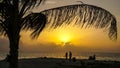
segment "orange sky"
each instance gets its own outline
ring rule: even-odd
[[[119,39],[120,34],[118,34],[118,40],[117,41],[113,41],[108,38],[107,32],[103,32],[103,30],[91,28],[92,29],[82,29],[78,27],[80,26],[73,26],[69,25],[69,26],[64,25],[64,26],[53,30],[49,30],[49,28],[47,28],[42,32],[37,40],[33,40],[35,41],[28,39],[26,42],[26,38],[24,41],[24,35],[28,35],[27,33],[23,35],[23,37],[21,39],[23,40],[22,42],[27,44],[30,45],[36,45],[42,43],[44,44],[49,43],[54,43],[58,46],[65,46],[66,41],[67,42],[74,46],[81,47],[88,48],[85,51],[90,49],[94,51],[116,52],[120,52],[120,44],[117,42],[120,42],[120,37]],[[120,12],[119,5],[118,1],[120,0],[113,1],[113,0],[108,1],[110,2],[108,3],[107,1],[103,0],[99,1],[100,0],[93,1],[95,0],[83,0],[84,4],[85,3],[96,5],[104,8],[108,10],[113,14],[116,16],[118,23],[118,33],[120,32],[120,27],[119,29],[120,23],[120,15],[119,10]],[[43,11],[45,7],[47,9],[49,8],[58,6],[63,5],[70,4],[74,4],[76,0],[68,0],[70,1],[62,0],[61,1],[55,0],[49,0],[45,3],[48,5],[43,5],[42,9],[41,7],[40,7]],[[37,11],[41,10],[39,9],[35,10]],[[28,43],[31,42],[33,43]],[[67,43],[66,45],[68,45]]]
[[[30,51],[41,52],[48,52],[53,49],[53,52],[59,52],[65,49],[72,50],[77,52],[81,51],[90,52],[119,52],[120,54],[120,43],[119,45],[120,39],[120,11],[119,6],[120,0],[114,0],[116,1],[110,0],[108,2],[104,0],[80,0],[86,3],[96,5],[104,8],[110,11],[110,12],[116,16],[118,23],[118,37],[117,41],[113,41],[108,38],[107,32],[103,32],[103,30],[99,29],[89,28],[91,29],[82,29],[78,26],[68,25],[70,26],[63,25],[63,27],[60,27],[56,29],[50,30],[52,29],[47,28],[41,33],[38,39],[34,40],[30,38],[30,35],[31,31],[25,31],[21,32],[20,49],[20,51],[27,51],[32,52]],[[60,1],[56,0],[48,0],[46,3],[47,5],[44,4],[42,8],[40,9],[44,10],[43,7],[49,8],[58,6],[60,5],[73,4],[75,0],[67,0],[69,1],[63,0]],[[0,51],[2,51],[4,49],[8,48],[8,41],[6,45],[5,43],[9,40],[1,40],[5,38],[1,38],[0,40]],[[41,10],[39,9],[35,10],[37,11]],[[4,45],[6,46],[1,46]]]
[[[30,31],[29,31],[26,33],[23,32],[22,34],[21,32],[22,36],[21,41],[22,43],[33,47],[35,45],[42,46],[39,44],[43,44],[45,46],[50,44],[53,43],[57,46],[67,46],[71,45],[77,47],[84,47],[90,49],[88,48],[92,49],[90,50],[95,49],[95,52],[98,48],[99,50],[97,51],[103,50],[101,51],[105,51],[108,50],[106,51],[111,52],[112,50],[116,52],[116,51],[119,52],[119,50],[120,46],[118,42],[120,41],[119,37],[117,41],[114,41],[110,40],[107,34],[107,32],[103,32],[103,30],[91,28],[92,29],[84,29],[84,28],[82,29],[77,26],[76,27],[74,26],[64,26],[61,28],[59,28],[52,30],[47,29],[47,28],[42,32],[37,40],[34,40],[30,39],[29,35],[30,33]],[[67,44],[68,43],[70,44]]]

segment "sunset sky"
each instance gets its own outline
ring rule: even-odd
[[[53,53],[56,52],[56,53],[59,52],[70,51],[70,50],[74,52],[111,52],[120,53],[120,10],[119,6],[120,8],[119,2],[120,4],[120,0],[80,0],[81,1],[86,4],[89,4],[98,6],[103,8],[109,11],[116,17],[117,21],[118,33],[118,37],[117,41],[113,41],[109,39],[108,34],[108,33],[101,29],[97,29],[93,28],[85,29],[84,28],[82,29],[78,26],[80,25],[71,25],[73,24],[68,25],[64,25],[61,27],[55,29],[45,28],[43,32],[42,32],[38,38],[39,39],[31,39],[30,35],[31,31],[23,31],[21,32],[20,47],[20,52],[53,52]],[[48,9],[55,7],[66,5],[73,4],[78,4],[78,2],[79,0],[47,0],[45,3],[38,8],[33,10],[35,12],[39,12],[43,10]],[[0,51],[2,52],[6,51],[5,52],[9,50],[9,43],[7,39],[1,36],[0,39]]]

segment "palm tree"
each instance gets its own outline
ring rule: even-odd
[[[9,60],[10,58],[9,63],[9,68],[18,68],[18,55],[19,43],[20,35],[20,31],[24,29],[31,29],[33,30],[32,37],[35,38],[36,38],[45,26],[46,22],[46,16],[40,13],[30,13],[29,11],[33,8],[39,5],[44,1],[42,0],[2,0],[0,3],[0,34],[5,36],[8,37],[10,46],[9,46],[10,48],[9,55],[10,53]]]
[[[111,13],[104,9],[93,5],[83,4],[84,3],[80,4],[70,5],[54,8],[45,10],[39,13],[32,13],[30,12],[32,8],[33,8],[40,5],[41,3],[42,2],[46,0],[2,0],[0,4],[0,34],[8,37],[10,44],[10,56],[9,67],[12,68],[18,68],[18,51],[19,47],[20,31],[26,29],[24,30],[29,30],[29,29],[33,30],[33,33],[30,35],[34,38],[36,38],[38,37],[40,33],[46,25],[51,25],[51,28],[55,28],[60,26],[64,23],[68,24],[69,25],[73,20],[75,25],[81,25],[82,29],[84,27],[90,28],[89,27],[95,26],[97,28],[104,28],[109,30],[109,34],[107,35],[111,38],[109,39],[117,39],[117,28],[116,23],[117,23],[115,18]]]

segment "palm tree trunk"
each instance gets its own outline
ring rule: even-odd
[[[19,37],[17,37],[17,35],[16,35],[9,37],[10,47],[10,55],[9,60],[10,58],[9,64],[9,68],[18,68],[18,51],[19,47],[18,49],[19,41]],[[20,35],[18,35],[18,36],[19,36]]]
[[[18,23],[19,23],[18,16],[19,12],[18,7],[19,0],[13,0],[14,12],[13,10],[14,14],[13,12],[13,18],[12,16],[13,21],[10,23],[14,23],[10,26],[13,26],[9,28],[13,29],[9,31],[12,31],[8,33],[10,33],[9,37],[10,47],[10,52],[9,50],[10,54],[9,52],[10,55],[9,68],[18,68],[18,56],[19,42],[19,38],[20,40],[19,32],[21,32],[17,29],[19,28]]]

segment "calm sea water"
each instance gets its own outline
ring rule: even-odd
[[[109,60],[116,61],[120,61],[120,53],[77,53],[75,54],[74,52],[73,57],[76,57],[78,59],[88,59],[88,57],[94,55],[95,54],[96,55],[96,59],[99,60]],[[65,58],[65,54],[63,53],[20,53],[19,55],[19,59],[24,58],[32,58],[45,57],[59,58]],[[0,60],[3,60],[6,56],[7,53],[0,53]]]

